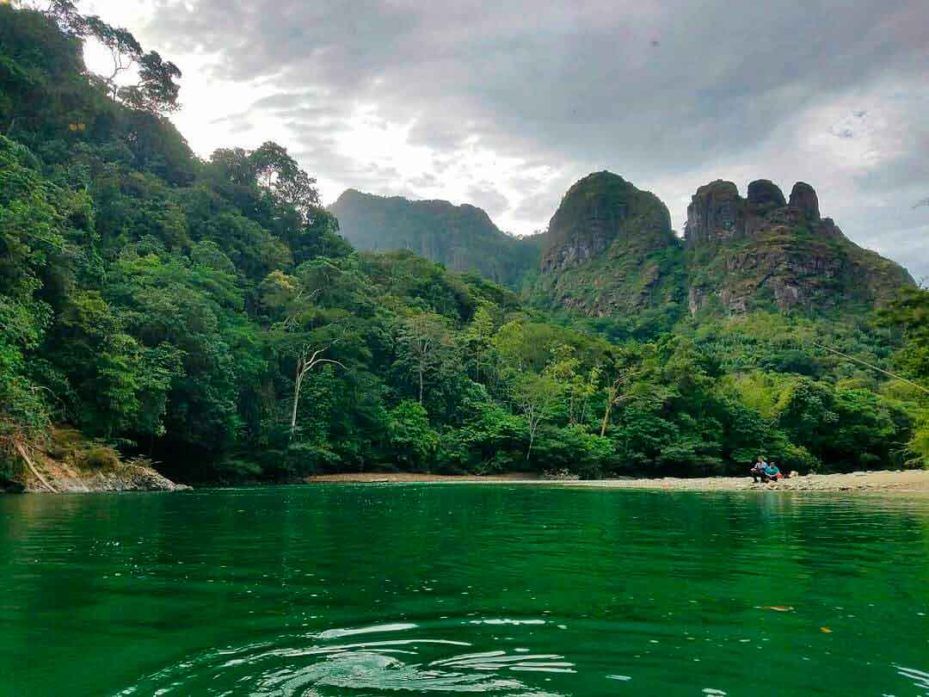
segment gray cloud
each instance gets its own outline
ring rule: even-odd
[[[478,185],[470,187],[467,193],[469,200],[472,204],[485,210],[491,217],[495,217],[509,208],[510,206],[508,199],[497,190],[489,183],[481,183]]]
[[[525,229],[543,227],[570,181],[606,167],[663,196],[679,226],[686,198],[703,180],[732,177],[743,189],[749,177],[776,177],[786,187],[801,178],[820,190],[824,213],[834,216],[850,237],[908,264],[917,276],[929,274],[929,208],[912,205],[929,194],[929,87],[929,7],[924,0],[778,0],[762,3],[678,0],[524,0],[433,2],[414,0],[162,0],[146,32],[169,54],[217,54],[215,77],[263,85],[273,91],[250,104],[249,114],[279,117],[295,140],[287,144],[314,173],[346,185],[382,193],[408,192],[431,198],[441,194],[443,177],[471,177],[446,185]],[[431,155],[419,171],[405,172],[341,152],[335,134],[359,107],[371,107],[384,122],[408,125],[408,144],[427,148]],[[492,173],[461,166],[474,147],[522,161],[522,168]],[[546,177],[528,170],[548,168]]]

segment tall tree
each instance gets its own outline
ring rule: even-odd
[[[296,433],[299,402],[304,379],[316,367],[327,364],[337,365],[345,369],[344,365],[337,360],[323,357],[322,355],[329,347],[315,349],[311,346],[304,346],[297,354],[290,426],[291,438]]]
[[[426,385],[429,377],[441,364],[452,348],[451,338],[446,323],[438,314],[422,312],[408,317],[401,322],[399,332],[399,342],[404,354],[403,358],[415,374],[418,388],[418,403],[423,404]]]

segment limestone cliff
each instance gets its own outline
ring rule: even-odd
[[[794,185],[788,201],[776,185],[766,179],[749,183],[746,199],[741,197],[734,183],[718,180],[697,189],[688,208],[685,235],[688,299],[691,312],[714,309],[730,312],[744,312],[759,308],[800,309],[813,312],[826,312],[841,308],[869,308],[889,300],[902,286],[914,284],[912,278],[902,267],[852,243],[831,219],[820,217],[817,193],[810,185],[800,182]]]
[[[680,283],[681,250],[679,241],[673,233],[667,208],[654,194],[638,189],[618,175],[605,171],[588,175],[570,188],[550,222],[542,254],[540,292],[555,304],[594,316],[604,316],[633,312],[653,306],[673,304],[682,294]]]

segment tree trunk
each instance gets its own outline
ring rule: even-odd
[[[308,348],[297,360],[295,378],[294,393],[290,429],[290,435],[292,439],[295,434],[299,401],[302,381],[308,372],[318,365],[327,363],[337,365],[344,369],[344,365],[337,360],[322,358],[318,357],[327,347],[314,351],[307,359],[309,352]]]
[[[608,427],[612,409],[617,400],[619,392],[618,384],[614,383],[607,391],[607,402],[601,424],[600,436],[604,437]]]
[[[57,491],[44,477],[36,468],[23,445],[19,441],[14,438],[13,443],[15,448],[34,476],[45,486],[47,490],[53,493],[57,493]]]
[[[611,412],[612,403],[608,402],[603,416],[601,425],[600,434],[601,437],[604,437],[607,430],[610,416]]]
[[[298,366],[298,370],[295,382],[293,402],[291,419],[290,430],[291,439],[295,434],[297,417],[302,378]]]

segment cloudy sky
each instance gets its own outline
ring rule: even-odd
[[[822,209],[854,240],[906,264],[917,278],[929,277],[929,204],[917,205],[929,197],[929,1],[917,0],[513,0],[83,0],[80,7],[131,29],[147,47],[159,50],[183,68],[182,110],[173,118],[194,149],[203,156],[220,146],[255,147],[268,138],[282,143],[319,181],[324,200],[331,203],[347,186],[374,193],[469,202],[484,207],[502,229],[521,234],[544,228],[569,184],[591,171],[608,169],[659,195],[669,205],[675,225],[681,228],[690,196],[698,186],[717,177],[736,181],[743,193],[749,180],[769,177],[787,191],[795,180],[808,181],[818,190]]]

